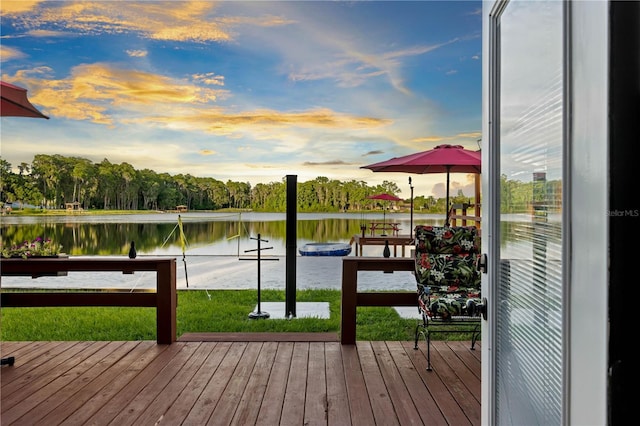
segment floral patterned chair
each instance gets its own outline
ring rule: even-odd
[[[476,226],[457,226],[451,227],[418,225],[415,229],[416,244],[415,249],[415,274],[417,283],[418,305],[423,321],[417,325],[415,332],[415,349],[418,349],[419,336],[423,335],[427,343],[427,370],[431,371],[430,354],[430,332],[437,329],[432,326],[454,325],[459,326],[445,331],[438,327],[437,332],[461,332],[472,333],[472,351],[480,334],[480,323],[482,304],[480,291],[481,277],[477,265],[479,259],[480,239]]]

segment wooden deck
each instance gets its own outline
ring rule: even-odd
[[[98,424],[133,425],[328,425],[479,425],[481,415],[480,398],[480,350],[469,351],[470,342],[433,342],[432,358],[433,372],[426,372],[425,343],[420,341],[420,350],[414,350],[412,342],[386,341],[358,341],[353,345],[340,345],[337,335],[317,334],[259,334],[202,334],[182,336],[178,342],[168,345],[152,341],[102,342],[1,342],[2,357],[15,356],[15,365],[1,367],[1,425],[16,425]]]

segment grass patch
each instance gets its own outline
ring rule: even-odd
[[[0,341],[105,341],[156,340],[156,308],[105,307],[68,307],[0,308]],[[311,318],[279,319],[249,319],[248,314],[252,312],[257,302],[255,290],[211,290],[207,292],[202,290],[178,290],[177,335],[193,332],[340,332],[341,292],[337,290],[298,290],[296,300],[300,302],[329,302],[330,319]],[[357,307],[357,340],[380,340],[413,341],[417,319],[402,319],[392,307]],[[277,290],[261,290],[261,302],[285,302],[285,292]],[[451,335],[434,335],[433,339],[444,338],[466,340],[470,339],[470,335],[456,333]]]

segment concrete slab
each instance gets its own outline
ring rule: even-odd
[[[417,307],[405,306],[401,306],[403,307],[393,307],[401,318],[412,319],[421,319],[421,316],[419,312]]]
[[[296,318],[313,317],[323,319],[329,319],[330,315],[329,302],[296,302]],[[285,302],[261,302],[261,313],[269,313],[269,319],[285,319]],[[410,307],[393,307],[400,317],[408,319],[420,319],[421,317],[418,311],[417,307]],[[257,312],[257,305],[256,305],[253,312]]]
[[[329,319],[330,315],[329,302],[296,302],[296,318],[312,318]],[[269,319],[286,319],[285,310],[285,302],[261,302],[260,307],[260,312],[269,314]],[[258,309],[257,305],[253,308],[256,313]]]

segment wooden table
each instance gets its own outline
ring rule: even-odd
[[[176,311],[177,303],[176,280],[176,258],[146,258],[142,259],[116,258],[75,258],[63,257],[59,258],[0,259],[0,274],[5,275],[22,275],[36,277],[76,271],[114,271],[129,274],[135,271],[155,271],[157,276],[157,292],[129,292],[85,291],[63,292],[35,292],[3,291],[0,295],[0,306],[5,307],[79,306],[119,306],[156,307],[157,335],[157,344],[170,344],[176,341]]]
[[[385,231],[391,231],[394,236],[398,236],[399,228],[398,229],[399,223],[389,222],[370,222],[370,230],[371,236],[375,236],[377,231],[382,231],[380,236],[385,236]]]
[[[405,247],[407,246],[411,247],[414,243],[414,239],[410,235],[386,236],[385,237],[379,236],[372,237],[368,236],[354,235],[351,240],[355,245],[355,249],[354,256],[363,256],[363,247],[366,245],[384,246],[386,241],[388,240],[389,246],[393,248],[393,257],[398,257],[398,246],[401,246],[401,257],[405,257]],[[382,253],[381,249],[380,253]]]
[[[416,291],[404,292],[357,292],[357,285],[358,271],[381,271],[385,272],[402,271],[415,271],[415,261],[411,258],[388,258],[366,257],[343,257],[341,313],[341,344],[355,344],[356,338],[356,306],[413,306],[418,307],[417,286]]]

